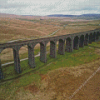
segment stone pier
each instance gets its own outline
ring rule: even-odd
[[[15,46],[15,48],[13,48],[13,49],[14,60],[15,70],[17,73],[21,73],[20,60],[19,55],[19,51],[20,47],[19,46]]]
[[[57,55],[56,50],[56,41],[50,41],[50,57],[55,58],[56,58]]]
[[[44,62],[45,64],[47,61],[46,48],[46,42],[41,42],[40,45],[40,61]]]
[[[34,50],[34,46],[36,45],[29,46],[28,44],[28,62],[30,66],[30,67],[35,68],[36,64],[35,66],[35,63]]]
[[[88,34],[86,34],[84,42],[84,45],[87,46],[89,41],[89,37]]]
[[[69,52],[73,52],[73,38],[72,41],[69,37],[67,40],[66,38],[66,46],[65,51]]]
[[[58,52],[59,54],[64,55],[65,53],[65,40],[60,39],[59,41]]]
[[[84,47],[84,36],[83,34],[80,38],[79,43],[79,47]]]
[[[80,37],[76,36],[73,41],[73,45],[74,43],[73,48],[76,50],[80,49],[79,48],[79,38]]]

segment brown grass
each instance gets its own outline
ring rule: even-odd
[[[97,28],[100,28],[99,26],[66,26],[66,27],[57,32],[56,36],[57,35],[63,35],[75,33],[84,32],[91,30],[93,30]]]
[[[41,82],[39,88],[38,86],[37,88],[35,84],[31,84],[23,88],[20,88],[16,94],[14,98],[21,100],[53,100],[69,100],[68,98],[74,93],[76,89],[78,89],[80,85],[84,83],[93,73],[94,72],[100,67],[100,59],[95,61],[94,61],[90,63],[74,67],[70,68],[60,68],[49,72],[45,75],[40,75],[41,77]],[[99,100],[100,94],[99,96],[100,90],[100,80],[99,82],[100,76],[100,71],[98,72],[97,72],[95,76],[87,82],[87,83],[74,97],[70,100],[96,100],[94,99]]]
[[[0,18],[0,41],[1,43],[4,42],[11,40],[18,39],[33,37],[37,37],[47,35],[57,30],[59,28],[57,27],[52,25],[48,25],[37,23],[36,23],[29,21],[18,20],[18,19]]]
[[[49,34],[50,34],[58,29],[60,29],[55,35],[55,36],[69,34],[81,32],[83,32],[96,29],[96,28],[100,28],[100,26],[98,26],[96,25],[100,23],[100,21],[89,21],[77,19],[78,20],[73,20],[69,18],[49,18],[45,17],[44,19],[46,20],[39,20],[40,17],[37,17],[37,23],[35,23],[31,21],[26,21],[13,18],[0,18],[0,43],[6,42],[10,40],[13,40],[26,38],[33,37],[45,36]],[[1,57],[2,61],[7,61],[8,57],[10,59],[8,60],[13,60],[13,56],[12,52],[13,53],[11,49],[7,49],[9,50],[5,50],[1,53]],[[20,49],[20,54],[23,54],[27,52],[27,51],[26,47],[22,47],[21,51]],[[68,24],[69,25],[64,28],[63,27],[64,24]],[[29,19],[27,20],[33,20],[34,18],[32,19],[31,17],[26,19]],[[60,25],[59,27],[54,25]],[[39,46],[35,46],[38,48],[39,48]]]

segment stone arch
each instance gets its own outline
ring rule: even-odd
[[[56,46],[57,41],[50,41],[50,57],[55,58],[56,58],[57,55],[56,50],[57,49]]]
[[[81,34],[80,39],[79,47],[84,47],[84,35],[82,35]]]
[[[65,53],[65,39],[59,39],[59,41],[58,52],[59,54],[64,55]]]
[[[66,40],[66,47],[65,51],[70,52],[72,52],[72,45],[73,47],[72,41],[70,37],[69,36]]]
[[[39,42],[37,43],[38,42],[34,43],[35,42],[28,44],[28,62],[31,67],[31,68],[35,68],[36,66],[35,61],[35,57],[40,56],[40,43]]]
[[[74,39],[73,45],[74,44],[73,48],[77,50],[79,49],[79,37],[77,36],[75,36]]]
[[[89,39],[89,35],[87,34],[86,33],[84,41],[84,45],[86,45],[87,47]]]
[[[41,54],[40,53],[40,43],[39,42],[37,43],[32,43],[30,47],[29,45],[30,48],[34,50],[34,56]]]

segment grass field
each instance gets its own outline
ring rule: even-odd
[[[91,71],[95,70],[100,64],[100,42],[95,43],[89,44],[89,46],[85,46],[84,48],[79,48],[79,50],[75,50],[71,53],[66,52],[65,55],[61,55],[57,54],[57,58],[55,59],[49,57],[49,55],[47,55],[47,60],[49,60],[45,64],[39,61],[39,57],[38,56],[35,60],[36,64],[36,68],[32,69],[28,64],[28,60],[21,62],[21,66],[22,72],[21,74],[16,74],[16,72],[14,70],[14,65],[11,65],[3,67],[3,69],[5,80],[4,78],[5,83],[1,83],[0,88],[0,96],[1,94],[0,100],[13,100],[17,99],[22,100],[41,100],[42,97],[42,100],[56,100],[55,98],[59,98],[57,100],[61,100],[60,98],[65,98],[65,97],[61,95],[63,90],[62,87],[63,89],[62,83],[67,88],[66,85],[69,84],[69,85],[74,82],[71,81],[71,83],[66,83],[67,81],[66,79],[65,83],[61,82],[59,79],[63,80],[62,76],[64,76],[68,77],[72,80],[76,80],[75,79],[76,76],[79,80],[80,76],[85,77],[81,79],[85,79],[88,77],[81,76],[85,74],[82,73],[87,73],[86,75],[90,75]],[[75,75],[75,77],[73,77],[71,76]],[[78,83],[83,81],[78,81]],[[94,66],[93,65],[93,64],[97,64]],[[67,90],[65,92],[65,96],[66,94],[66,93]],[[68,82],[70,82],[69,79]],[[77,67],[80,66],[82,67]],[[93,67],[91,67],[92,65]],[[56,86],[57,84],[57,88]],[[76,90],[76,87],[75,88]],[[50,91],[52,92],[49,92]],[[70,91],[69,92],[70,94]],[[68,95],[69,97],[69,94]]]
[[[60,31],[56,34],[54,35],[62,35],[74,33],[86,31],[93,30],[97,28],[100,28],[99,23],[100,25],[100,20],[79,20],[73,19],[73,20],[69,18],[51,18],[42,20],[38,19],[30,19],[18,18],[20,19],[12,18],[0,18],[0,43],[2,43],[13,40],[21,39],[30,38],[32,37],[37,38],[41,36],[45,36],[52,33],[58,29],[60,29]],[[66,25],[65,27],[63,26]],[[34,22],[35,21],[37,22]]]
[[[4,76],[4,80],[1,80],[0,87],[0,100],[66,100],[66,97],[69,97],[80,85],[83,82],[100,66],[100,42],[97,42],[93,43],[88,45],[90,46],[86,46],[83,48],[79,48],[79,50],[75,50],[71,53],[66,52],[65,55],[61,55],[57,54],[57,58],[50,58],[48,52],[47,57],[47,63],[44,63],[40,62],[39,57],[35,58],[36,68],[32,69],[28,64],[28,60],[21,62],[21,68],[22,72],[21,74],[17,74],[14,69],[14,64],[6,66],[2,68]],[[40,17],[34,18],[2,18],[4,17],[0,18],[0,43],[4,43],[8,41],[19,39],[29,38],[31,37],[38,38],[41,36],[45,36],[50,34],[58,29],[60,29],[55,35],[55,36],[68,34],[87,31],[97,29],[95,28],[100,28],[100,20],[87,20],[81,19],[59,18],[45,18],[42,20],[40,20]],[[88,98],[88,100],[95,100],[93,99],[99,100],[100,96],[100,95],[98,95],[100,87],[96,87],[94,86],[99,86],[98,81],[100,79],[100,73],[96,74],[99,75],[93,80],[91,80],[91,82],[88,86],[88,87],[92,84],[94,84],[92,88],[88,88],[91,90],[89,91],[86,86],[84,91],[83,89],[75,98],[76,100],[80,98],[80,100],[84,100]],[[2,63],[5,63],[13,60],[13,53],[12,49],[9,48],[2,51],[0,55],[0,60],[1,58]],[[20,55],[20,59],[22,59],[28,57],[28,50],[27,46],[25,46],[20,49],[19,53]],[[40,49],[38,43],[35,48],[35,55],[39,53]],[[49,43],[46,50],[49,51],[50,47],[49,48]],[[95,82],[97,83],[92,83]],[[85,94],[84,96],[82,95]],[[84,97],[83,99],[81,98]]]

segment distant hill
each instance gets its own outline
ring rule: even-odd
[[[0,13],[0,17],[4,17],[5,19],[5,17],[12,18],[30,18],[28,19],[33,18],[37,18],[35,17],[39,18],[44,17],[44,18],[51,17],[65,17],[77,19],[81,19],[92,20],[100,20],[100,14],[90,14],[76,15],[70,15],[56,14],[44,16],[40,16],[30,15],[18,15],[10,14]]]
[[[86,19],[88,20],[91,19],[89,20],[94,19],[100,19],[100,14],[89,14],[77,15],[68,15],[58,14],[54,14],[52,15],[48,15],[48,17],[68,17],[81,19]]]
[[[54,14],[52,15],[48,15],[48,17],[74,17],[74,15],[68,15],[58,14]]]
[[[30,19],[34,19],[35,18],[39,19],[44,16],[40,16],[30,15],[18,15],[12,14],[0,13],[0,18],[19,18]],[[46,16],[45,15],[45,17],[46,17]]]
[[[2,17],[7,18],[5,17],[14,18],[19,17],[19,15],[9,14],[4,13],[0,13],[0,17]]]

